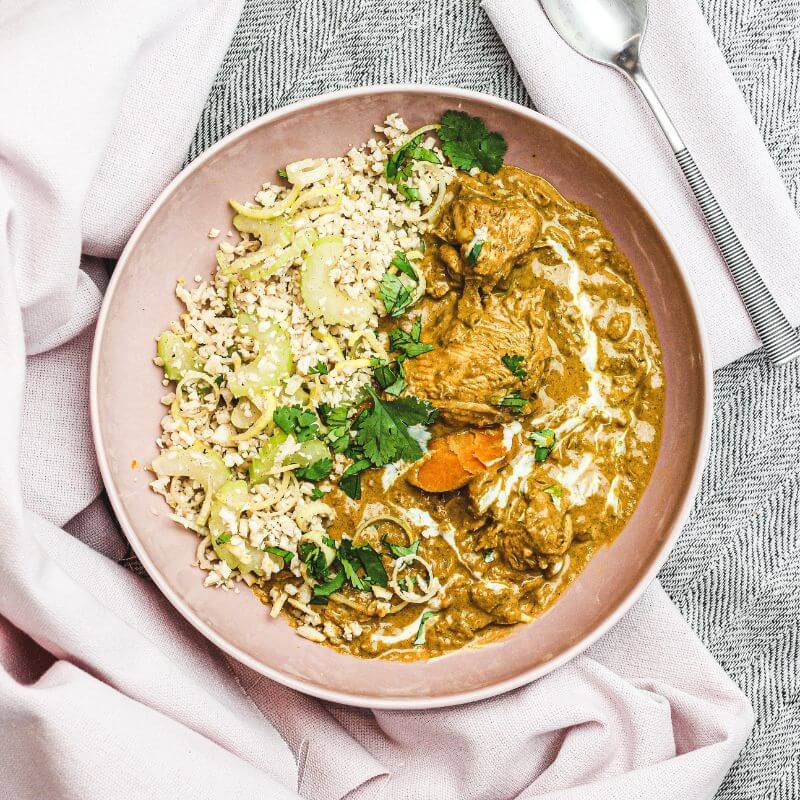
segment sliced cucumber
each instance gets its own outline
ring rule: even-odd
[[[282,247],[289,245],[293,238],[293,225],[286,217],[264,220],[253,219],[237,213],[233,219],[233,224],[238,231],[254,234],[261,240],[264,246],[276,245]]]
[[[233,569],[237,569],[244,575],[252,572],[258,575],[263,575],[262,565],[265,553],[253,547],[238,534],[239,518],[248,501],[249,495],[247,482],[243,480],[227,481],[217,492],[212,502],[208,524],[212,546],[218,557]]]
[[[323,459],[332,457],[329,449],[320,439],[313,439],[301,443],[298,450],[286,459],[286,463],[291,464],[297,464],[302,467],[308,466]]]
[[[210,483],[212,493],[217,491],[229,480],[230,474],[221,457],[215,451],[190,448],[173,447],[166,450],[152,462],[152,467],[158,476],[181,477],[187,477],[198,482],[206,489]]]
[[[281,380],[292,372],[293,365],[290,340],[287,331],[278,323],[271,320],[258,320],[249,314],[240,314],[237,321],[240,333],[252,337],[257,343],[258,352],[256,358],[233,372],[228,379],[228,387],[233,395],[238,398],[246,396],[258,406],[258,397],[267,390],[278,386]]]
[[[170,380],[179,381],[186,372],[200,369],[200,360],[194,347],[172,332],[164,331],[159,337],[157,343],[157,355],[162,359],[164,374]]]
[[[287,439],[288,435],[282,431],[278,430],[270,437],[269,442],[261,447],[258,452],[258,456],[254,458],[249,467],[249,476],[251,484],[261,483],[267,480],[268,475],[270,471],[274,466],[279,448]]]
[[[306,306],[314,317],[322,317],[327,324],[341,324],[356,328],[363,327],[368,321],[374,310],[373,304],[367,299],[356,300],[333,285],[330,273],[331,268],[341,256],[343,251],[343,242],[340,236],[332,236],[319,239],[305,257],[301,280],[301,293]]]

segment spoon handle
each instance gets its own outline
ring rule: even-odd
[[[672,146],[676,158],[697,201],[731,275],[744,305],[770,360],[775,364],[785,363],[800,355],[800,337],[780,308],[755,267],[712,193],[689,151],[686,147],[642,70],[639,66],[632,72],[626,73],[642,92]]]

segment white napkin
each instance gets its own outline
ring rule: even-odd
[[[664,224],[697,291],[710,343],[712,365],[717,368],[758,347],[759,341],[694,198],[653,115],[638,92],[623,75],[579,56],[556,34],[536,0],[483,0],[482,4],[506,46],[538,111],[559,121],[593,145],[631,180]],[[794,326],[800,323],[800,221],[747,107],[695,0],[651,0],[642,57],[645,70],[721,207],[755,265]]]
[[[747,700],[713,661],[655,583],[622,622],[586,654],[529,687],[483,703],[432,712],[368,712],[330,706],[286,689],[229,660],[185,623],[152,585],[100,554],[120,555],[120,543],[100,500],[81,511],[100,489],[89,439],[86,372],[92,328],[104,282],[100,257],[114,257],[148,204],[180,166],[216,68],[228,44],[239,6],[219,0],[117,0],[116,4],[42,1],[0,12],[0,91],[6,112],[0,119],[0,413],[0,728],[0,795],[26,799],[79,797],[83,800],[187,798],[320,798],[487,798],[703,798],[711,796],[747,737],[753,718]],[[96,549],[56,526],[71,518],[68,527]]]

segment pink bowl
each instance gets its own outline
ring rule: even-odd
[[[632,186],[599,154],[555,122],[516,104],[468,91],[429,86],[385,86],[349,90],[308,100],[270,113],[228,136],[196,160],[166,188],[136,229],[116,267],[98,321],[91,371],[91,416],[99,464],[115,512],[140,561],[172,604],[207,638],[252,669],[300,691],[345,704],[387,708],[425,708],[464,703],[507,691],[545,674],[581,652],[619,620],[653,578],[679,533],[698,483],[708,439],[711,391],[707,352],[694,295],[664,230]],[[152,365],[156,337],[181,310],[173,292],[177,278],[211,273],[216,243],[205,236],[210,227],[229,230],[228,197],[248,198],[285,163],[305,157],[338,155],[372,136],[372,125],[397,110],[413,128],[437,117],[451,107],[482,117],[490,129],[501,131],[509,143],[507,162],[543,175],[571,199],[582,201],[597,211],[635,267],[650,304],[663,347],[667,387],[663,440],[653,478],[627,527],[612,545],[603,549],[549,612],[495,644],[413,664],[360,660],[297,637],[283,620],[270,620],[264,607],[246,590],[236,593],[203,588],[201,572],[192,566],[197,537],[168,520],[166,504],[148,489],[149,475],[141,466],[153,460],[161,415],[161,371]]]

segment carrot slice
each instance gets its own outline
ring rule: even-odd
[[[442,492],[451,491],[463,487],[474,477],[490,469],[498,468],[505,460],[507,454],[503,446],[503,434],[501,428],[472,431],[463,431],[433,440],[428,453],[410,473],[408,477],[410,483],[428,492]]]

